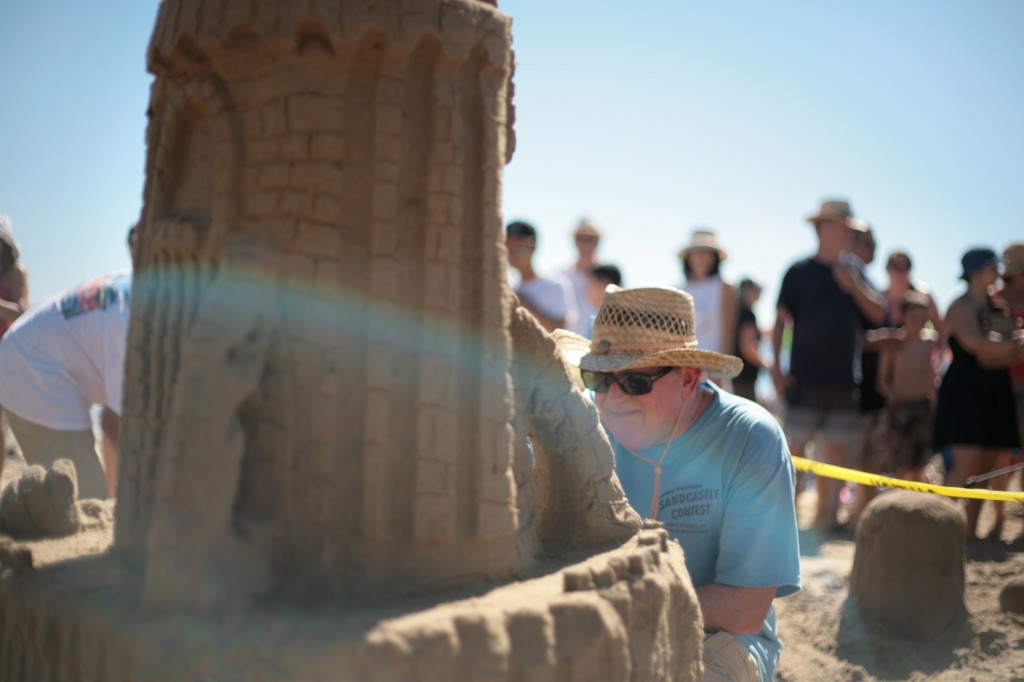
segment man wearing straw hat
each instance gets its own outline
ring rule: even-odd
[[[797,526],[793,500],[795,473],[783,433],[774,418],[759,405],[721,390],[708,380],[708,375],[735,376],[743,366],[740,358],[698,348],[692,298],[687,292],[669,288],[609,289],[595,319],[592,341],[559,331],[561,346],[569,358],[577,357],[582,381],[592,391],[615,450],[616,470],[630,503],[645,517],[658,520],[682,546],[701,609],[706,635],[704,645],[705,680],[773,680],[782,646],[777,636],[773,600],[794,593],[800,586]]]
[[[787,329],[793,334],[788,368],[778,361],[773,367],[773,378],[777,394],[787,405],[785,427],[793,455],[804,456],[804,446],[820,434],[822,443],[820,459],[830,464],[847,465],[849,452],[859,430],[859,362],[865,320],[878,326],[883,322],[882,298],[866,284],[860,273],[862,263],[847,250],[855,232],[865,232],[870,228],[864,221],[854,218],[849,202],[837,199],[823,201],[817,214],[806,219],[815,229],[818,245],[814,254],[793,264],[784,275],[778,299],[776,320],[772,339],[774,356],[779,359]],[[818,479],[816,525],[820,530],[831,531],[839,528],[837,515],[841,482],[829,479]]]

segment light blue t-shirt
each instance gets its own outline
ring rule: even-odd
[[[764,408],[705,383],[714,393],[711,403],[690,427],[672,443],[665,457],[656,517],[684,549],[686,564],[695,587],[713,583],[742,587],[776,587],[776,597],[784,597],[800,590],[798,533],[794,501],[795,472],[784,435],[776,420]],[[615,442],[616,471],[631,505],[644,516],[650,515],[654,485],[654,465],[639,458]],[[737,636],[757,660],[760,681],[773,680],[782,645],[776,630],[775,611],[772,605],[759,634]],[[662,443],[637,452],[656,462],[666,447]]]

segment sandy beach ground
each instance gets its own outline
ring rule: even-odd
[[[802,592],[776,602],[780,633],[785,645],[777,679],[786,682],[909,680],[916,682],[1024,681],[1024,617],[1002,613],[999,603],[1000,588],[1011,578],[1024,575],[1024,516],[1021,503],[1005,503],[1006,520],[1000,536],[967,544],[965,604],[970,615],[967,625],[926,642],[910,641],[864,627],[847,595],[855,548],[853,537],[824,537],[810,528],[816,499],[813,490],[803,493],[798,501],[801,530]],[[995,518],[991,501],[984,504],[978,532],[984,537],[989,533]]]
[[[998,594],[1008,579],[1024,574],[1024,512],[1021,503],[1006,503],[1006,520],[1000,537],[969,544],[966,553],[966,604],[970,617],[967,624],[946,635],[924,643],[907,641],[864,627],[847,597],[855,546],[852,533],[844,537],[825,537],[810,528],[816,499],[813,489],[800,495],[802,592],[776,602],[780,633],[785,644],[777,679],[786,682],[825,682],[905,680],[916,682],[966,682],[1011,681],[1024,682],[1024,617],[1001,612]],[[37,568],[71,555],[102,553],[109,547],[111,510],[100,508],[100,516],[88,519],[89,530],[74,537],[32,543]],[[985,503],[979,530],[986,535],[994,520],[992,504]],[[18,473],[23,465],[20,459],[8,459],[3,474],[4,483]]]

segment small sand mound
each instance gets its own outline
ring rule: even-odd
[[[865,616],[877,620],[895,633],[911,639],[927,640],[965,620],[964,593],[964,515],[961,506],[943,497],[900,491],[881,496],[868,506],[857,530],[855,559],[851,576],[850,593]]]
[[[38,465],[28,466],[18,478],[5,487],[0,495],[0,528],[13,537],[22,539],[66,536],[76,532],[82,527],[77,504],[77,479],[73,462],[63,459],[56,461],[49,471]]]

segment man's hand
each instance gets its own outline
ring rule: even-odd
[[[857,285],[857,281],[859,278],[859,274],[854,267],[843,263],[836,263],[832,268],[832,274],[837,284],[842,291],[849,294],[853,292]]]
[[[776,394],[780,400],[784,399],[787,389],[793,385],[793,380],[791,376],[783,373],[777,361],[772,366],[771,371]]]

